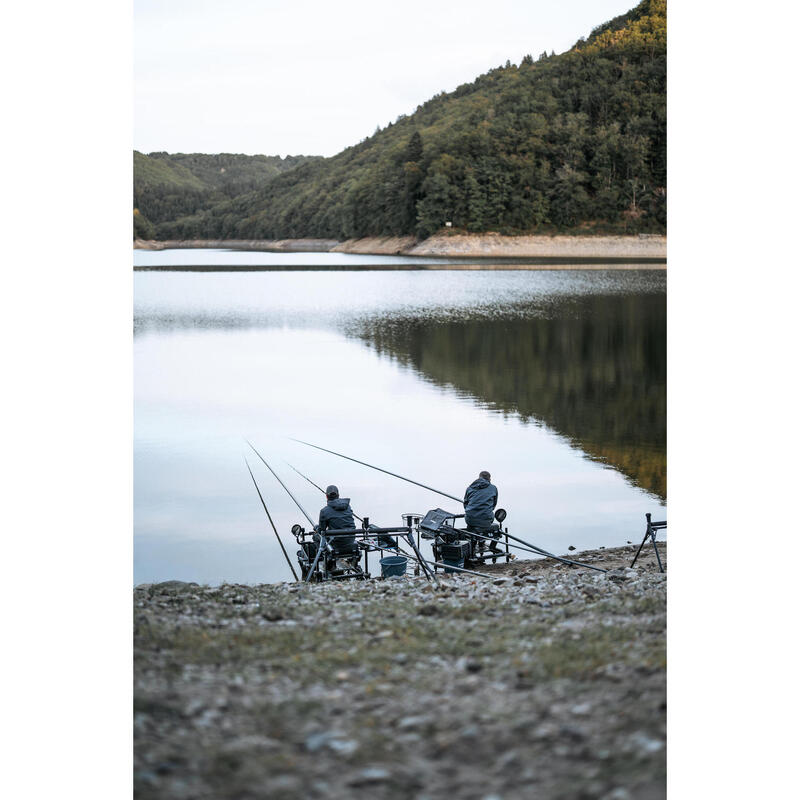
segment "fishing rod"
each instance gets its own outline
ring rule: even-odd
[[[506,533],[505,535],[509,538],[521,544],[525,545],[534,552],[539,554],[556,560],[562,563],[586,568],[601,572],[607,572],[606,569],[582,562],[580,562],[558,556],[523,540]]]
[[[291,440],[360,464],[424,488],[463,504],[463,500],[434,488],[408,478],[373,465],[307,442],[289,437]],[[580,566],[602,572],[606,572],[607,570],[591,565],[562,558],[510,534],[505,534],[511,539],[530,548],[534,552],[569,565]]]
[[[314,482],[288,462],[285,462],[290,468],[303,478],[309,483],[325,495],[325,490]]]
[[[591,565],[586,563],[558,557],[548,553],[538,548],[531,549],[532,546],[525,547],[518,544],[510,544],[508,545],[523,552],[527,552],[554,558],[567,564],[584,567],[602,572],[606,572],[608,570]],[[498,539],[473,532],[469,532],[470,536],[489,541],[500,542]],[[497,553],[498,557],[505,555],[500,550]],[[504,534],[511,538],[515,538],[508,534]]]
[[[291,440],[311,447],[343,458],[368,467],[424,488],[460,503],[463,501],[449,494],[406,477],[389,471],[376,466],[327,449],[307,442],[289,437]]]
[[[270,471],[294,502],[306,518],[311,526],[313,527],[315,524],[312,519],[294,496],[275,472],[269,464],[250,442],[245,439],[247,443]]]
[[[245,462],[258,494],[260,500],[280,546],[289,566],[295,580],[296,582],[298,579],[296,573],[291,562],[276,528],[253,474],[245,456]]]
[[[315,483],[309,478],[290,464],[291,463],[285,462],[290,468],[325,495],[325,490]],[[358,520],[363,522],[362,518],[353,512],[353,516]]]

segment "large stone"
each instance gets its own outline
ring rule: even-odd
[[[175,580],[171,580],[153,584],[150,587],[150,594],[169,595],[174,594],[193,593],[195,589],[199,588],[199,584],[192,582],[186,582]]]

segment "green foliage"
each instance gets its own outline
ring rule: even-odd
[[[190,188],[184,190],[185,210],[177,213],[168,193],[157,213],[136,204],[156,224],[159,238],[347,238],[374,235],[431,235],[449,221],[454,228],[476,232],[665,232],[666,224],[666,0],[644,0],[635,9],[599,27],[569,51],[557,56],[543,53],[536,62],[526,55],[518,67],[509,62],[446,94],[441,93],[372,136],[330,158],[305,161],[257,186],[233,187],[216,202],[192,198]],[[210,167],[201,169],[191,159],[221,157],[153,155],[174,168],[183,167],[204,181],[210,181]]]
[[[220,202],[259,188],[274,177],[308,160],[307,156],[249,156],[237,154],[171,154],[156,152],[147,155],[134,151],[134,205],[146,219],[156,224],[203,211]]]
[[[588,40],[579,49],[589,52],[595,52],[607,47],[636,50],[644,50],[652,54],[666,47],[666,0],[643,0],[640,4],[630,11],[594,29]]]
[[[134,208],[133,217],[133,235],[134,239],[142,239],[149,240],[155,238],[155,229],[151,222],[144,217],[140,212],[138,208]]]

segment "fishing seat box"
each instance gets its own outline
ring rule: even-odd
[[[359,555],[360,557],[360,550],[354,537],[332,537],[330,541],[334,551],[334,555],[339,558],[349,557]]]
[[[441,557],[445,563],[452,562],[452,565],[459,566],[463,566],[464,559],[470,555],[470,543],[466,541],[459,541],[454,543],[444,543],[440,545]]]
[[[482,535],[493,536],[502,532],[501,525],[494,523],[487,528],[479,528],[472,526],[467,526],[467,531],[476,533]]]

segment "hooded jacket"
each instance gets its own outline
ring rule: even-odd
[[[494,523],[494,510],[497,504],[498,494],[497,488],[488,481],[482,478],[478,478],[467,487],[464,498],[465,520],[468,526],[487,529]]]
[[[328,501],[326,506],[321,509],[319,516],[319,531],[343,529],[356,529],[352,510],[349,504],[349,498],[336,498]]]

